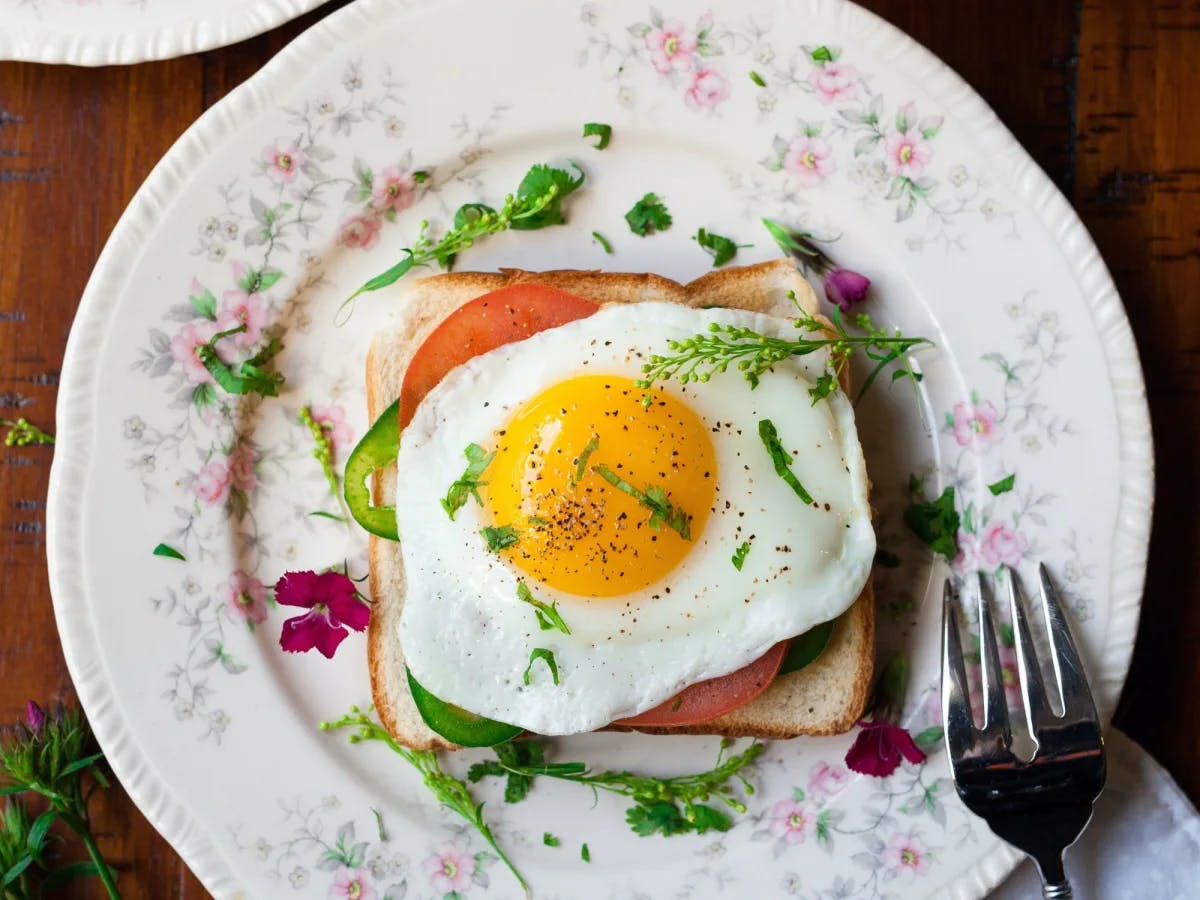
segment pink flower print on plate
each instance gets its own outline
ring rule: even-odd
[[[262,157],[266,174],[274,182],[280,184],[290,184],[295,178],[297,173],[307,162],[306,156],[294,143],[286,142],[280,142],[275,145],[264,147]]]
[[[424,862],[423,866],[432,886],[437,893],[464,892],[471,886],[476,866],[474,857],[450,845],[444,845]]]
[[[832,151],[828,143],[822,138],[815,136],[800,136],[793,139],[784,154],[782,163],[784,170],[796,175],[802,184],[809,186],[818,184],[836,171],[836,165],[831,155]]]
[[[859,72],[852,66],[833,61],[811,69],[807,78],[809,84],[822,102],[828,104],[841,100],[853,98],[857,91],[859,82]]]
[[[195,495],[208,506],[217,506],[223,504],[227,498],[230,485],[231,475],[225,459],[216,458],[210,461],[197,473],[194,483]]]
[[[380,233],[381,223],[378,215],[361,215],[357,214],[349,217],[343,221],[339,233],[338,242],[346,247],[360,249],[369,249],[377,243]]]
[[[1003,522],[993,522],[984,531],[979,543],[979,559],[984,566],[992,570],[1003,565],[1015,568],[1022,562],[1028,544],[1024,536]]]
[[[850,778],[849,772],[844,767],[831,765],[825,762],[820,762],[811,769],[808,784],[808,791],[813,799],[821,799],[833,797],[844,789],[848,783]]]
[[[239,444],[227,459],[230,476],[231,486],[242,491],[252,491],[257,485],[257,479],[254,467],[256,462],[254,452],[244,444]]]
[[[957,533],[956,542],[958,551],[951,563],[952,568],[957,574],[966,575],[976,572],[979,566],[979,556],[978,541],[974,534],[961,530]]]
[[[952,416],[954,437],[959,445],[980,451],[996,444],[1001,440],[1001,431],[998,423],[999,413],[990,401],[971,404],[960,402],[955,405]]]
[[[924,874],[929,865],[927,852],[921,842],[912,834],[894,834],[885,848],[881,858],[882,865],[896,873],[910,873],[914,875]]]
[[[411,174],[396,165],[381,170],[375,178],[372,196],[372,206],[379,212],[389,211],[394,214],[401,212],[413,204],[415,197],[415,180]]]
[[[224,601],[227,616],[236,621],[244,621],[252,627],[266,620],[268,612],[265,600],[266,590],[262,582],[239,569],[232,574],[226,584],[221,587],[221,595]]]
[[[241,287],[224,292],[222,299],[222,309],[217,318],[217,331],[225,331],[245,325],[246,331],[224,338],[239,347],[248,348],[258,343],[262,337],[262,332],[269,319],[269,314],[265,302],[259,293],[248,293]]]
[[[312,405],[310,410],[313,420],[319,424],[328,436],[333,444],[335,451],[347,448],[353,442],[354,434],[352,427],[346,422],[346,410],[340,405]]]
[[[884,142],[885,164],[890,175],[907,177],[913,179],[921,177],[932,155],[932,147],[923,137],[914,124],[906,130],[893,132],[887,135]]]
[[[685,94],[685,99],[688,105],[694,108],[714,108],[729,97],[730,90],[728,81],[720,70],[713,66],[704,66],[697,69],[693,74],[691,83]]]
[[[802,843],[816,831],[816,812],[809,806],[793,799],[785,799],[779,801],[772,807],[770,832],[790,844]]]
[[[377,893],[369,881],[365,870],[353,870],[342,866],[336,873],[332,884],[327,895],[330,900],[376,900]]]
[[[199,358],[198,349],[209,341],[217,331],[217,325],[209,320],[185,324],[180,332],[170,341],[170,351],[173,358],[182,364],[184,375],[188,383],[195,385],[211,382],[212,377]]]
[[[649,29],[644,38],[646,48],[650,51],[650,62],[657,71],[664,74],[674,71],[686,71],[691,68],[698,42],[696,36],[688,32],[682,22],[677,19],[668,19],[659,27]]]

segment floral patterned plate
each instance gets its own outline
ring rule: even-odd
[[[156,168],[127,210],[97,265],[70,338],[58,410],[60,434],[51,488],[49,558],[59,626],[76,686],[119,779],[213,893],[220,897],[513,898],[518,888],[475,834],[437,806],[405,764],[380,745],[353,746],[315,727],[369,696],[362,637],[350,637],[334,659],[280,653],[271,586],[284,571],[340,564],[362,573],[362,536],[315,512],[335,509],[298,410],[310,405],[342,455],[364,428],[364,350],[396,295],[363,297],[347,326],[334,325],[336,309],[354,287],[394,262],[425,217],[440,229],[462,201],[498,202],[532,162],[576,159],[589,181],[570,201],[568,226],[497,236],[463,254],[462,267],[598,267],[694,278],[711,265],[692,237],[701,226],[736,238],[742,263],[778,253],[758,221],[768,215],[826,238],[830,254],[874,279],[869,308],[876,319],[937,341],[919,356],[924,381],[877,386],[858,409],[883,546],[898,565],[877,569],[881,659],[903,650],[912,662],[902,719],[930,755],[884,779],[855,776],[843,764],[850,736],[773,743],[754,769],[759,789],[732,831],[666,840],[632,835],[618,800],[551,783],[515,807],[482,786],[497,833],[542,897],[795,896],[808,897],[981,896],[1016,860],[956,801],[940,749],[936,697],[942,565],[906,531],[900,516],[913,491],[931,497],[954,485],[961,517],[955,572],[1048,561],[1065,588],[1103,709],[1113,709],[1136,631],[1152,492],[1151,443],[1139,364],[1121,304],[1093,244],[1063,199],[973,92],[935,58],[874,16],[839,0],[747,0],[716,14],[693,0],[568,3],[363,0],[323,21],[196,123]],[[709,767],[716,740],[599,734],[557,742],[555,756],[661,774]],[[235,320],[247,355],[275,334],[286,346],[276,362],[287,381],[280,398],[239,400],[213,385],[194,348]],[[666,200],[675,225],[652,238],[631,235],[622,214],[651,190]],[[615,137],[605,151],[580,137],[583,122],[610,122]],[[151,555],[160,541],[182,550],[186,562]],[[610,238],[616,252],[606,256],[592,231]],[[446,762],[460,774],[473,751]]]
[[[92,66],[128,64],[150,60],[167,59],[231,44],[272,29],[321,4],[323,0],[135,0],[0,0],[0,59]]]

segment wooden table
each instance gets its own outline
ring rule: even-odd
[[[1155,429],[1159,489],[1141,634],[1116,721],[1166,765],[1194,800],[1200,796],[1200,718],[1193,713],[1200,691],[1200,205],[1200,130],[1191,102],[1200,96],[1200,9],[1194,2],[1105,0],[956,0],[869,0],[868,5],[926,45],[971,82],[1078,209],[1116,278],[1141,349]],[[94,70],[0,62],[0,418],[26,417],[53,430],[55,394],[65,341],[82,289],[110,230],[150,168],[199,114],[256,71],[294,36],[343,3],[336,2],[279,30],[230,48],[167,62]],[[47,699],[72,695],[51,611],[44,554],[44,505],[51,454],[49,448],[0,449],[0,548],[6,635],[0,643],[0,722],[18,719],[28,697]],[[121,887],[126,898],[200,898],[204,889],[117,787],[106,794],[95,812],[105,854],[122,869]],[[80,884],[74,896],[99,896],[97,885]]]

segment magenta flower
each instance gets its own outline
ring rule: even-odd
[[[823,286],[827,299],[843,311],[848,311],[852,305],[860,302],[865,299],[871,283],[870,278],[848,269],[835,267],[826,273],[823,280]]]
[[[327,895],[330,900],[375,900],[377,893],[368,880],[365,870],[353,870],[343,866],[335,873],[334,880]]]
[[[236,489],[247,491],[253,490],[257,484],[257,478],[254,468],[256,461],[254,451],[245,444],[239,444],[227,458],[231,486]]]
[[[280,641],[281,648],[287,652],[305,652],[314,648],[327,658],[332,658],[337,648],[348,634],[347,629],[362,631],[368,626],[370,609],[357,590],[352,580],[345,574],[331,571],[318,574],[312,571],[286,572],[275,585],[275,599],[278,604],[310,609],[307,614],[290,618],[283,623]]]
[[[338,242],[344,246],[351,248],[364,249],[369,249],[378,241],[381,227],[381,222],[377,215],[356,215],[351,216],[344,220],[339,231]]]
[[[44,725],[46,716],[41,707],[34,700],[27,700],[25,718],[26,724],[31,731],[35,733],[39,733]]]
[[[431,885],[437,893],[464,892],[471,886],[477,862],[472,855],[460,851],[452,845],[445,845],[424,862],[424,868],[429,878]]]
[[[217,330],[224,331],[245,325],[246,331],[230,336],[226,339],[240,347],[247,348],[259,342],[262,337],[263,328],[267,325],[269,318],[268,311],[260,293],[249,293],[240,287],[223,293],[222,308],[217,320]]]
[[[650,62],[657,71],[664,74],[674,71],[686,71],[692,66],[692,58],[698,43],[697,38],[688,32],[682,22],[675,18],[664,21],[661,27],[653,28],[645,34],[645,46],[650,52]]]
[[[231,479],[231,474],[225,459],[214,459],[209,462],[197,473],[194,483],[194,489],[197,497],[209,506],[217,506],[223,504],[227,498]]]
[[[964,402],[956,403],[953,412],[953,432],[958,445],[980,451],[1001,441],[1001,432],[998,423],[999,413],[990,401],[970,405]]]
[[[382,170],[375,178],[371,205],[379,212],[389,211],[399,213],[412,205],[415,198],[415,181],[412,175],[395,165]]]
[[[711,66],[702,66],[694,72],[691,83],[685,94],[685,102],[694,108],[713,108],[728,98],[730,91],[729,84],[723,73],[718,68]]]
[[[170,342],[170,351],[173,358],[183,366],[183,372],[188,383],[196,385],[210,382],[213,378],[199,358],[197,350],[209,341],[217,331],[217,326],[212,321],[201,321],[187,324],[181,330]]]
[[[294,179],[298,170],[306,164],[307,159],[304,153],[293,143],[284,143],[265,147],[262,154],[266,174],[273,181],[280,184],[290,184]]]
[[[829,104],[839,100],[852,98],[856,92],[859,80],[858,72],[853,66],[841,64],[837,62],[828,62],[822,66],[814,67],[809,73],[807,80],[822,103]]]
[[[818,184],[836,170],[836,165],[831,156],[831,149],[828,143],[820,137],[803,135],[793,139],[783,157],[782,165],[785,170],[795,174],[801,183],[808,186]]]
[[[932,148],[915,127],[911,127],[907,130],[894,132],[886,137],[884,142],[885,160],[889,175],[916,178],[921,176],[932,155]]]
[[[892,774],[899,766],[902,758],[913,764],[922,762],[925,758],[924,752],[920,750],[906,730],[885,721],[869,721],[861,720],[857,723],[861,729],[845,756],[845,764],[852,771],[876,777],[885,777]]]
[[[310,411],[314,421],[320,425],[332,442],[335,450],[344,449],[352,443],[354,436],[354,431],[346,421],[346,411],[342,405],[311,405]]]
[[[814,833],[816,825],[816,815],[810,807],[793,799],[784,799],[777,802],[772,808],[770,832],[790,844],[802,843]]]
[[[849,774],[845,769],[839,766],[832,766],[824,762],[819,762],[810,772],[808,787],[809,794],[814,798],[828,798],[834,796],[842,791],[849,781]]]
[[[881,857],[881,861],[884,866],[896,873],[908,872],[915,875],[922,874],[927,870],[929,864],[928,857],[924,847],[913,835],[896,834],[892,836]]]
[[[1003,564],[1014,568],[1020,565],[1025,551],[1028,545],[1023,535],[1002,522],[993,522],[985,530],[979,544],[979,558],[989,568],[993,569]]]
[[[244,621],[252,628],[266,620],[268,612],[265,600],[266,590],[262,582],[239,569],[234,572],[221,590],[227,616],[236,621]]]

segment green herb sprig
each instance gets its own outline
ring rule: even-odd
[[[51,445],[55,444],[55,436],[27,421],[23,416],[16,420],[0,419],[0,428],[8,429],[4,438],[4,446]]]
[[[558,610],[557,603],[548,604],[535,598],[524,581],[517,581],[517,595],[519,600],[533,607],[541,630],[550,630],[555,629],[570,636],[571,632]]]
[[[923,501],[918,498],[904,510],[904,521],[919,539],[935,552],[940,554],[948,560],[953,560],[958,551],[957,542],[957,535],[960,525],[960,516],[955,507],[955,487],[947,486],[939,497],[930,501]]]
[[[663,489],[654,485],[648,485],[644,491],[639,489],[606,466],[602,464],[592,467],[591,471],[597,474],[619,490],[635,498],[645,507],[652,512],[648,523],[656,530],[665,525],[673,529],[685,540],[691,540],[690,529],[690,517],[680,508],[671,503]]]
[[[478,505],[482,506],[483,502],[478,489],[488,483],[479,479],[495,455],[495,451],[487,452],[479,444],[471,443],[463,450],[468,464],[462,476],[453,483],[448,490],[446,497],[439,500],[452,522],[457,511],[464,506],[469,498],[473,497]]]
[[[353,729],[348,740],[353,744],[369,741],[380,741],[415,768],[421,776],[425,785],[445,807],[461,817],[476,830],[504,863],[522,887],[527,898],[532,896],[527,882],[497,842],[489,826],[482,816],[484,804],[475,802],[466,784],[443,771],[436,753],[432,751],[415,751],[401,745],[392,738],[390,734],[357,706],[351,706],[349,712],[338,720],[320,723],[322,731],[335,731],[347,728]]]
[[[542,751],[536,751],[537,761],[521,762],[502,746],[496,748],[498,759],[473,764],[468,773],[468,780],[474,783],[486,777],[507,777],[511,787],[513,776],[523,779],[512,803],[524,798],[533,779],[543,776],[577,783],[632,799],[635,805],[626,812],[626,820],[635,833],[644,836],[660,833],[666,836],[691,832],[702,834],[710,830],[726,831],[733,825],[730,816],[709,801],[718,801],[739,814],[746,812],[746,806],[734,793],[738,782],[748,796],[754,793],[754,788],[741,772],[765,751],[765,744],[754,743],[741,753],[724,757],[733,742],[724,740],[715,767],[709,771],[660,779],[627,772],[594,772],[583,762],[546,763],[541,761]]]
[[[631,231],[635,234],[643,237],[655,232],[665,231],[672,225],[673,219],[661,198],[654,193],[647,193],[626,213],[625,219]]]
[[[571,478],[572,485],[576,485],[583,480],[587,470],[587,464],[591,456],[599,446],[599,436],[594,434],[589,439],[578,457],[575,470]]]
[[[236,364],[227,364],[220,359],[215,345],[225,338],[247,331],[247,324],[243,324],[218,332],[207,343],[196,346],[196,355],[219,387],[231,394],[239,395],[258,394],[264,397],[278,396],[279,389],[285,380],[281,373],[267,371],[264,367],[284,348],[278,338],[272,338],[251,358]]]
[[[758,424],[758,430],[760,438],[771,458],[776,474],[786,483],[790,486],[803,503],[809,505],[813,503],[813,498],[805,488],[791,468],[792,458],[782,444],[779,438],[776,426],[770,419],[761,419]]]
[[[486,526],[479,530],[490,552],[496,553],[518,543],[519,537],[517,530],[513,526],[505,525],[503,526]]]
[[[607,148],[611,140],[613,130],[611,125],[604,123],[584,123],[582,135],[584,137],[596,136],[598,142],[593,146],[598,150],[603,150]]]
[[[300,409],[298,416],[299,420],[309,431],[315,445],[311,455],[319,462],[334,498],[340,500],[342,495],[333,460],[334,448],[332,439],[322,424],[315,419],[309,406],[305,406]]]
[[[751,541],[744,541],[736,548],[734,553],[731,558],[731,562],[737,571],[742,571],[745,561],[751,548]]]
[[[560,684],[559,669],[553,651],[546,648],[535,648],[530,654],[529,661],[523,675],[523,682],[527,687],[532,681],[532,670],[535,663],[540,660],[544,663],[549,670],[555,687]]]
[[[744,248],[752,246],[751,244],[738,244],[733,239],[700,228],[694,238],[700,246],[712,256],[712,268],[719,268],[734,259],[739,248]]]

